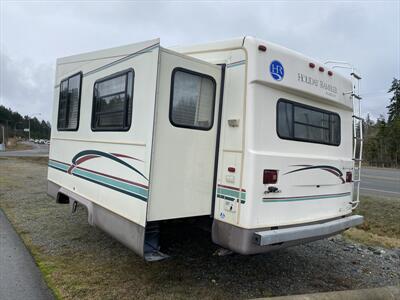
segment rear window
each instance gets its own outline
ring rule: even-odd
[[[340,118],[338,114],[310,106],[286,100],[279,100],[277,107],[277,131],[280,138],[308,142],[319,143],[338,146],[341,138],[340,131]]]

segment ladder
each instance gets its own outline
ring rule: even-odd
[[[353,161],[352,180],[354,185],[353,188],[353,196],[352,201],[348,204],[351,204],[353,210],[357,207],[360,201],[361,168],[362,164],[363,140],[363,130],[364,120],[361,115],[361,101],[362,99],[360,95],[360,83],[361,77],[354,67],[350,64],[346,62],[336,61],[328,61],[324,63],[326,64],[333,65],[332,68],[343,68],[351,70],[350,75],[352,79],[352,90],[347,92],[342,93],[345,95],[349,95],[352,99],[353,113],[352,118],[353,152],[352,157]]]
[[[351,203],[353,211],[358,205],[360,193],[361,175],[362,156],[363,148],[363,130],[364,120],[361,115],[361,98],[359,93],[360,89],[360,84],[361,76],[354,71],[353,68],[351,75],[353,79],[353,90],[351,94],[353,106],[353,123],[352,121],[353,129],[353,156],[354,166],[353,171],[354,193],[353,199]]]

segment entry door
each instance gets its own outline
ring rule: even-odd
[[[221,67],[190,58],[182,55],[162,51],[161,55],[158,86],[158,95],[156,101],[155,124],[150,185],[150,195],[147,219],[150,221],[194,216],[207,215],[211,214],[212,205],[216,139],[218,128],[218,116],[221,75]]]

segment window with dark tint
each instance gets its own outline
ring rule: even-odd
[[[93,112],[92,119],[92,129],[97,131],[118,130],[124,131],[129,129],[131,124],[132,114],[133,79],[134,75],[133,70],[132,70],[116,74],[96,82],[94,86]]]
[[[58,111],[58,117],[57,126],[58,130],[77,130],[79,123],[79,117],[81,86],[81,81],[82,75],[79,73],[61,81],[60,86],[59,104]]]
[[[336,146],[340,144],[340,118],[338,114],[313,107],[289,101],[279,100],[277,108],[277,127],[278,135],[282,138],[309,142],[322,143]]]
[[[215,82],[212,77],[205,75],[181,69],[175,69],[172,78],[172,88],[170,108],[170,121],[174,126],[206,130],[210,129],[213,125],[215,98]]]

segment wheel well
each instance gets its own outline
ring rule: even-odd
[[[62,193],[59,193],[57,194],[56,203],[63,204],[69,204],[70,201],[69,196],[66,195]]]

